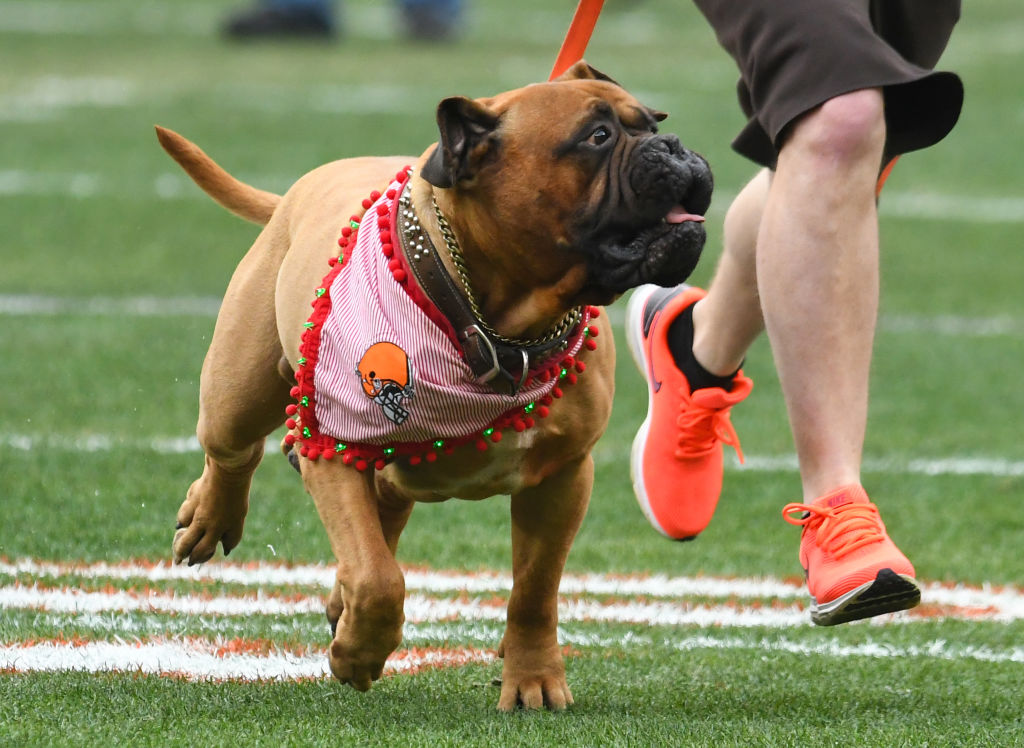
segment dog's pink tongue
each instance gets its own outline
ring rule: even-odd
[[[664,219],[668,224],[677,224],[689,221],[700,222],[705,222],[704,216],[689,213],[682,205],[678,204],[672,207]]]

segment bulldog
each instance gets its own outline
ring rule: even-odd
[[[305,174],[282,197],[241,183],[179,134],[157,127],[161,145],[218,204],[264,227],[230,279],[201,374],[198,432],[206,463],[179,510],[173,544],[174,562],[204,563],[221,543],[226,555],[241,541],[252,477],[271,431],[287,425],[283,446],[312,496],[337,560],[336,582],[325,605],[331,629],[330,668],[337,679],[365,692],[401,641],[405,587],[395,548],[415,503],[511,495],[513,587],[498,653],[503,663],[498,709],[564,708],[573,702],[556,636],[559,583],[567,554],[587,508],[593,480],[592,448],[606,427],[613,399],[614,350],[610,325],[598,308],[638,284],[677,285],[694,269],[705,239],[702,215],[709,206],[713,183],[707,162],[657,126],[667,115],[644,106],[614,81],[581,61],[559,78],[481,99],[445,98],[435,112],[440,136],[419,158],[365,157],[336,160]]]

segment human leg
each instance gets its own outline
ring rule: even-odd
[[[635,439],[631,455],[631,471],[636,497],[647,518],[657,530],[674,539],[692,539],[711,521],[722,489],[722,444],[740,445],[729,419],[730,408],[748,395],[752,383],[738,371],[748,347],[763,328],[755,271],[756,238],[770,182],[770,172],[765,168],[747,184],[729,207],[724,226],[724,250],[708,292],[683,285],[673,289],[640,288],[635,291],[628,306],[627,336],[634,359],[647,376],[649,388],[649,412]]]
[[[878,296],[878,241],[874,189],[885,141],[885,125],[881,94],[876,90],[863,90],[832,99],[795,123],[781,151],[774,179],[764,170],[737,197],[726,219],[724,252],[706,297],[693,306],[693,355],[707,371],[720,376],[735,371],[764,323],[767,327],[786,400],[801,467],[805,500],[813,499],[838,486],[859,483],[859,467],[866,420],[868,377]]]
[[[800,464],[805,501],[815,498],[838,486],[860,483],[860,462],[867,412],[869,370],[878,298],[878,238],[874,188],[886,135],[881,93],[866,89],[833,99],[797,122],[783,147],[758,234],[757,277],[764,316],[786,402]]]
[[[884,105],[879,89],[865,89],[833,98],[795,123],[780,153],[758,234],[756,269],[764,318],[784,395],[799,462],[805,503],[788,505],[785,511],[806,513],[793,523],[803,525],[800,556],[812,597],[812,621],[825,626],[912,607],[920,601],[914,568],[889,538],[876,508],[860,485],[860,467],[868,405],[868,380],[878,302],[878,231],[874,189],[885,141]]]
[[[724,252],[707,296],[693,301],[695,290],[639,291],[646,315],[631,300],[630,341],[656,341],[659,312],[684,317],[687,296],[692,310],[690,353],[685,345],[672,348],[672,361],[695,358],[703,375],[729,378],[764,323],[769,331],[797,446],[806,504],[792,504],[786,510],[805,512],[800,559],[808,574],[813,620],[825,626],[914,606],[920,600],[912,566],[888,537],[877,511],[858,482],[867,406],[867,384],[878,295],[878,247],[874,187],[886,134],[880,91],[866,89],[831,100],[794,124],[779,159],[779,174],[760,173],[740,194],[727,215]],[[638,499],[655,527],[673,537],[702,528],[711,518],[721,485],[720,442],[713,459],[679,459],[677,445],[673,460],[650,434],[658,416],[656,381],[674,384],[682,372],[666,368],[667,357],[661,356],[660,374],[649,362],[656,360],[656,344],[641,349],[651,385],[651,413],[637,438],[632,464]],[[684,411],[692,411],[704,392],[730,393],[714,386],[674,398]],[[731,427],[711,431],[719,442],[736,441]],[[671,480],[636,480],[640,477],[671,474]],[[734,402],[721,403],[723,416]]]
[[[758,291],[755,259],[758,233],[771,182],[771,172],[764,168],[747,184],[730,205],[723,227],[723,252],[705,298],[694,304],[692,354],[706,370],[718,376],[724,376],[739,369],[749,346],[765,328]]]
[[[709,372],[722,377],[736,371],[766,321],[789,410],[805,485],[804,498],[808,501],[840,485],[859,483],[859,465],[867,408],[867,383],[878,294],[877,220],[873,190],[886,137],[881,93],[868,89],[831,100],[796,123],[781,153],[774,180],[765,169],[742,190],[726,218],[724,252],[706,297],[693,304],[693,356]],[[686,354],[677,347],[673,351],[677,360]]]

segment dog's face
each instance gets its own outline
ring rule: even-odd
[[[578,301],[605,303],[630,288],[647,282],[668,286],[684,281],[697,263],[705,238],[702,216],[710,204],[713,180],[706,160],[682,146],[676,136],[658,134],[658,123],[667,116],[643,105],[612,80],[582,62],[554,82],[533,85],[483,100],[445,99],[438,108],[441,142],[424,164],[421,175],[435,186],[455,190],[459,209],[474,214],[469,223],[496,237],[541,279],[578,270]]]

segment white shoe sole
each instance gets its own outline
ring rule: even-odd
[[[633,440],[630,457],[630,471],[635,497],[644,515],[656,530],[667,537],[675,539],[662,528],[652,511],[643,480],[643,458],[651,422],[654,402],[652,389],[648,380],[649,366],[642,334],[644,308],[647,300],[659,287],[648,283],[634,290],[627,304],[625,319],[626,339],[634,362],[644,378],[647,385],[648,397],[648,408],[647,415]]]

